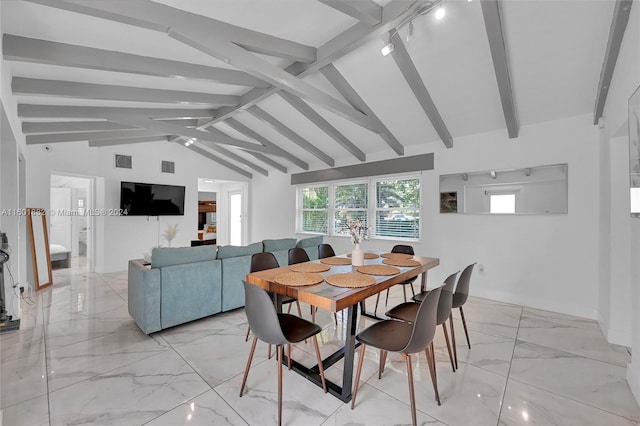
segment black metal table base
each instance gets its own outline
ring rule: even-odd
[[[345,403],[351,401],[352,395],[352,387],[353,369],[355,349],[361,344],[355,340],[357,320],[357,304],[348,308],[347,329],[348,333],[346,337],[344,346],[324,359],[323,358],[322,364],[325,371],[325,380],[328,392]],[[322,382],[319,373],[318,365],[309,368],[292,359],[291,364],[293,370],[321,388],[322,388]],[[326,369],[327,369],[344,358],[343,380],[342,386],[332,382],[326,378]],[[283,364],[287,365],[288,361],[287,357],[283,355]]]

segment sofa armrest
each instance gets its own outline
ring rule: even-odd
[[[160,313],[161,290],[160,281],[160,271],[156,268],[152,269],[144,265],[142,259],[130,260],[128,266],[128,309],[130,314],[140,328],[146,335],[161,330]]]

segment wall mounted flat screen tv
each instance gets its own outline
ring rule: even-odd
[[[134,182],[128,182],[122,181],[121,186],[120,208],[125,215],[146,216],[184,215],[185,187],[181,186],[154,184]]]

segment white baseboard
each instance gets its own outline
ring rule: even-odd
[[[632,392],[635,398],[640,406],[640,360],[638,360],[627,365],[627,381]]]
[[[479,288],[472,289],[471,296],[480,297],[502,302],[515,304],[537,309],[545,310],[594,320],[598,320],[598,313],[596,308],[592,308],[564,303],[553,300],[545,299],[498,291]]]
[[[620,345],[628,347],[632,346],[631,334],[631,330],[624,330],[611,328],[607,328],[606,331],[604,329],[603,331],[608,342],[612,344]]]

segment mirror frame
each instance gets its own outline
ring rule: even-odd
[[[31,247],[32,263],[36,291],[52,286],[53,282],[48,237],[46,215],[46,210],[39,208],[27,208],[27,222],[29,230],[29,235]],[[34,224],[36,228],[41,224],[43,232],[39,233],[34,232]],[[46,276],[41,276],[40,271],[44,271],[46,266],[46,271]],[[45,266],[42,262],[46,262]]]

